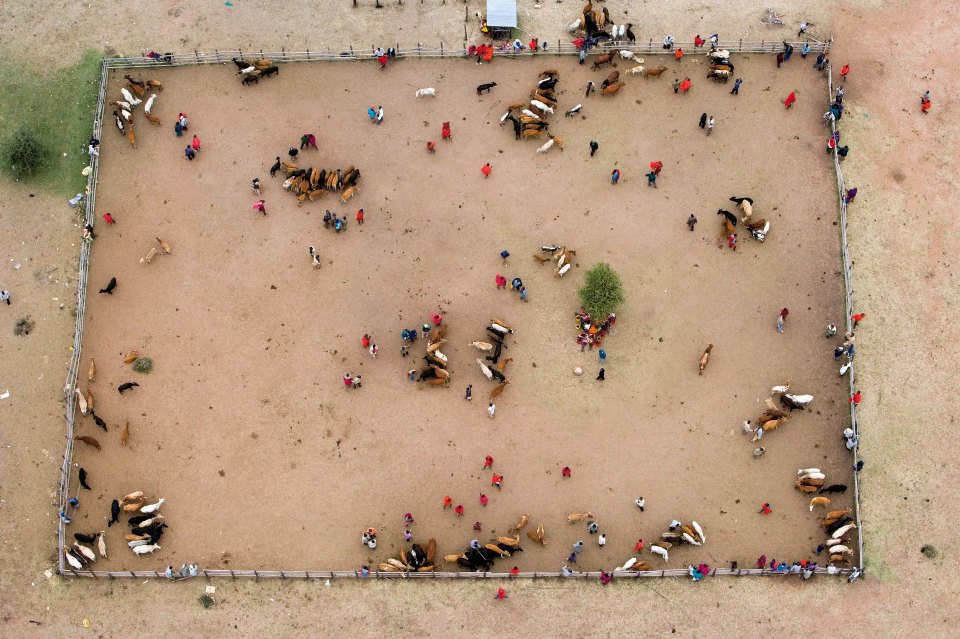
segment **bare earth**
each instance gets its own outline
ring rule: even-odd
[[[957,518],[950,488],[957,482],[949,419],[956,411],[948,375],[957,361],[955,332],[945,321],[956,307],[950,256],[954,252],[956,217],[917,222],[924,210],[951,211],[950,203],[957,201],[956,160],[948,150],[956,141],[956,119],[944,97],[957,85],[944,50],[934,43],[948,41],[955,35],[957,7],[943,3],[899,5],[882,11],[870,8],[842,8],[832,21],[815,13],[787,17],[789,26],[806,16],[837,39],[831,57],[838,64],[852,64],[846,99],[851,104],[841,124],[852,155],[844,167],[849,183],[861,188],[850,224],[856,272],[857,299],[868,319],[860,328],[858,370],[863,381],[864,402],[860,405],[864,434],[863,453],[868,463],[863,476],[868,578],[850,587],[831,580],[785,583],[778,580],[708,580],[693,587],[687,580],[619,583],[616,587],[555,581],[509,584],[510,600],[490,611],[494,583],[336,583],[328,590],[321,583],[235,583],[216,581],[218,606],[205,612],[195,598],[202,592],[202,581],[180,584],[141,582],[98,583],[44,578],[43,573],[53,562],[51,537],[55,513],[52,507],[63,425],[58,402],[73,322],[70,313],[79,233],[61,199],[41,194],[28,199],[28,190],[4,183],[0,214],[7,229],[4,260],[24,264],[15,272],[11,267],[1,285],[14,293],[13,317],[29,313],[37,320],[37,330],[28,339],[13,339],[12,331],[0,332],[0,379],[13,396],[4,401],[3,518],[0,520],[3,541],[2,616],[11,636],[62,636],[80,629],[80,619],[89,617],[94,627],[81,633],[102,636],[129,634],[131,610],[136,610],[136,626],[140,632],[203,627],[203,635],[252,635],[272,631],[286,634],[305,630],[351,633],[362,637],[383,634],[383,628],[390,627],[393,634],[502,634],[504,624],[579,635],[620,633],[626,625],[657,631],[700,636],[721,625],[735,628],[738,636],[768,634],[772,630],[794,629],[798,620],[816,609],[818,628],[848,628],[851,619],[857,619],[854,634],[882,631],[884,636],[912,636],[918,633],[948,637],[957,621],[955,609],[956,582],[942,576],[952,574],[956,545],[948,523]],[[703,304],[691,303],[698,286],[706,299],[721,300],[716,291],[730,285],[729,275],[741,266],[741,288],[756,292],[753,312],[711,308],[705,315],[739,312],[747,326],[736,326],[724,319],[686,344],[680,337],[697,329],[700,319],[688,326],[669,323],[669,317],[641,315],[655,306],[660,289],[654,275],[633,260],[623,260],[623,244],[600,223],[592,231],[606,237],[570,243],[589,248],[590,256],[581,254],[585,266],[603,258],[620,267],[631,288],[635,287],[653,301],[644,305],[641,296],[631,296],[631,307],[623,314],[636,319],[617,326],[611,345],[610,376],[599,398],[607,401],[606,411],[633,396],[638,402],[624,406],[621,415],[635,416],[640,410],[652,410],[650,423],[661,427],[642,433],[660,443],[638,459],[628,446],[613,448],[613,468],[627,463],[660,464],[670,472],[678,470],[687,487],[662,480],[666,503],[681,504],[684,514],[701,516],[696,482],[710,483],[711,478],[698,476],[701,460],[694,449],[675,451],[663,417],[704,380],[720,399],[717,405],[690,411],[689,424],[710,424],[702,440],[693,440],[716,458],[748,454],[748,445],[730,432],[744,412],[755,412],[754,401],[771,382],[790,377],[796,386],[832,376],[832,360],[819,371],[813,353],[820,353],[823,339],[816,339],[825,318],[815,315],[816,308],[836,308],[837,288],[830,269],[816,299],[782,300],[785,281],[765,279],[758,260],[787,249],[787,239],[804,245],[782,260],[797,260],[794,269],[810,268],[804,249],[829,252],[828,240],[820,247],[815,241],[818,232],[826,237],[830,229],[820,226],[800,227],[800,221],[811,223],[810,211],[775,225],[770,239],[763,247],[742,239],[740,255],[718,250],[712,244],[716,220],[708,218],[720,203],[713,202],[741,185],[716,185],[728,176],[719,170],[712,177],[693,159],[681,162],[679,148],[685,143],[696,145],[695,151],[703,153],[704,141],[686,134],[702,110],[718,111],[718,128],[708,142],[726,149],[749,148],[746,141],[730,138],[750,113],[720,112],[727,107],[721,87],[706,87],[702,80],[686,98],[689,103],[671,115],[684,137],[669,141],[662,125],[669,120],[658,101],[631,102],[636,96],[628,92],[614,98],[615,108],[647,113],[654,126],[643,126],[634,132],[624,122],[634,120],[597,113],[559,133],[570,145],[563,154],[534,157],[532,144],[514,143],[507,131],[486,126],[485,121],[497,117],[509,85],[483,101],[491,110],[453,124],[457,137],[451,148],[461,149],[472,129],[485,134],[476,142],[488,144],[487,154],[496,167],[488,184],[479,184],[478,166],[489,157],[453,154],[445,146],[435,159],[445,164],[434,169],[439,179],[446,172],[463,176],[464,197],[451,201],[432,201],[417,191],[418,201],[430,202],[421,212],[401,209],[417,223],[415,233],[426,234],[428,222],[437,227],[442,246],[429,259],[439,264],[457,264],[457,277],[473,285],[452,287],[448,292],[420,284],[418,277],[429,275],[428,265],[411,268],[410,278],[425,292],[418,306],[402,290],[374,300],[374,289],[341,311],[351,317],[370,317],[383,306],[391,312],[370,329],[394,340],[401,321],[418,318],[440,305],[446,311],[454,342],[457,375],[453,390],[406,391],[412,397],[407,406],[400,406],[411,417],[403,422],[420,444],[447,442],[432,433],[428,418],[420,424],[425,409],[418,401],[422,393],[445,393],[443,409],[466,412],[467,408],[459,399],[461,380],[479,379],[460,344],[480,336],[481,320],[489,312],[513,311],[508,319],[531,327],[517,333],[515,363],[538,361],[538,374],[515,369],[517,386],[507,389],[495,423],[498,429],[532,429],[548,451],[552,437],[564,435],[552,428],[536,427],[523,412],[544,410],[533,399],[546,403],[564,394],[572,409],[561,414],[560,426],[571,436],[577,423],[591,424],[582,429],[581,448],[594,448],[596,430],[611,427],[597,422],[587,399],[569,398],[575,383],[592,387],[592,381],[560,376],[581,360],[561,342],[569,337],[568,321],[563,321],[574,297],[575,281],[553,282],[544,272],[521,263],[532,281],[531,304],[522,307],[512,296],[505,305],[492,310],[490,301],[510,294],[488,290],[496,265],[489,255],[499,249],[499,238],[468,243],[454,232],[459,222],[468,238],[491,236],[497,230],[525,246],[539,244],[543,235],[571,233],[586,205],[575,203],[556,211],[562,218],[532,231],[519,223],[524,208],[514,206],[508,210],[493,186],[506,183],[507,175],[522,175],[531,184],[538,166],[562,175],[565,166],[578,163],[597,174],[592,216],[611,218],[619,199],[632,194],[641,205],[648,204],[650,220],[615,219],[636,234],[642,222],[649,253],[657,239],[674,248],[690,240],[682,223],[689,206],[695,206],[701,221],[696,234],[701,244],[676,261],[688,268],[694,250],[705,255],[700,263],[700,278],[716,278],[684,283],[691,294],[670,299],[671,304],[690,304],[691,317],[704,312]],[[148,239],[155,232],[139,206],[127,207],[119,225],[113,229],[101,229],[96,251],[126,250],[123,279],[145,278],[140,288],[144,308],[134,309],[133,298],[122,299],[137,287],[123,284],[114,299],[101,301],[91,311],[90,325],[101,321],[102,330],[113,330],[112,342],[91,340],[84,347],[103,350],[106,359],[148,337],[141,331],[126,333],[137,312],[170,314],[169,301],[146,295],[147,283],[203,281],[199,274],[179,270],[188,268],[184,255],[200,267],[201,246],[208,247],[207,272],[235,272],[235,278],[276,272],[278,289],[258,291],[255,297],[239,286],[221,300],[207,296],[193,300],[197,321],[209,312],[200,303],[226,310],[217,318],[247,331],[254,345],[263,345],[268,336],[282,342],[264,353],[279,353],[290,363],[284,370],[309,370],[318,380],[317,400],[342,403],[346,414],[355,410],[374,419],[384,411],[375,400],[405,391],[399,373],[404,369],[395,349],[386,350],[375,366],[358,351],[358,330],[337,327],[332,337],[320,318],[315,323],[318,337],[292,344],[293,328],[255,325],[239,313],[255,308],[257,298],[269,300],[271,294],[289,305],[305,304],[304,313],[330,312],[321,297],[305,299],[295,297],[293,288],[308,277],[328,278],[349,268],[353,273],[366,262],[355,262],[361,250],[374,253],[367,259],[387,259],[389,250],[413,250],[393,243],[398,228],[406,228],[398,206],[389,219],[380,200],[395,191],[400,202],[404,183],[383,184],[392,171],[379,171],[364,157],[354,160],[352,155],[374,156],[372,136],[389,132],[390,139],[377,141],[398,147],[383,152],[383,164],[393,157],[420,157],[423,134],[437,135],[441,113],[423,118],[432,122],[424,131],[404,129],[402,138],[395,136],[404,110],[420,117],[421,112],[440,108],[457,93],[441,93],[435,103],[415,103],[412,90],[434,82],[413,82],[396,97],[396,108],[387,109],[387,122],[376,132],[360,130],[363,137],[334,151],[330,164],[356,163],[365,171],[361,196],[351,206],[370,206],[372,213],[362,234],[353,225],[344,237],[332,237],[321,229],[308,232],[322,246],[329,263],[317,274],[306,267],[307,229],[316,229],[316,212],[325,204],[298,210],[273,181],[265,194],[269,204],[278,203],[266,220],[255,218],[243,189],[212,182],[210,188],[223,195],[217,212],[191,212],[184,206],[157,213],[152,222],[170,230],[175,253],[148,266],[135,263],[141,251],[141,236]],[[145,478],[179,475],[199,479],[195,508],[185,499],[167,514],[178,521],[218,514],[218,523],[226,523],[218,510],[226,497],[218,486],[240,479],[213,475],[217,467],[204,463],[199,454],[192,459],[150,447],[162,427],[171,436],[174,423],[158,414],[162,398],[146,387],[136,390],[145,392],[120,398],[100,391],[106,411],[121,400],[149,414],[134,432],[136,451],[127,451]],[[127,19],[102,5],[81,15],[32,11],[30,3],[19,5],[34,18],[29,27],[10,30],[9,51],[33,45],[51,56],[69,59],[84,46],[101,46],[102,40],[97,38],[97,28],[113,34],[134,33],[115,24]],[[245,35],[248,41],[260,43],[262,24],[287,21],[293,31],[293,17],[254,15],[211,27],[195,45],[188,38],[199,37],[202,29],[191,29],[191,20],[203,25],[204,15],[183,11],[169,34],[157,34],[147,40],[131,39],[117,45],[118,50],[138,51],[143,48],[226,48]],[[815,163],[800,169],[779,171],[765,156],[757,162],[758,169],[778,178],[777,194],[786,202],[805,177],[829,182],[831,176],[821,162],[820,96],[800,100],[791,114],[800,140],[787,147],[792,161],[802,160],[805,152]],[[217,441],[253,459],[271,447],[269,428],[276,428],[278,407],[260,408],[255,399],[272,394],[249,378],[238,378],[237,396],[214,407],[226,423],[251,421],[251,414],[263,425],[232,428],[234,438]],[[142,188],[173,178],[186,185],[228,149],[237,162],[236,174],[245,182],[248,163],[262,171],[262,148],[277,143],[267,133],[251,132],[247,144],[226,128],[205,129],[205,155],[189,166],[184,160],[173,168],[174,175],[146,179],[132,186]],[[630,145],[635,157],[628,156],[626,140],[650,140],[651,128],[664,137],[650,147],[667,163],[660,190],[648,193],[638,170],[625,171],[625,179],[615,190],[602,182],[619,141],[604,144],[594,163],[586,164],[583,140],[595,134],[592,125],[604,121],[608,137],[623,141],[622,163],[643,167],[652,151]],[[423,489],[417,478],[428,471],[408,456],[394,455],[391,446],[415,446],[417,442],[392,442],[363,464],[391,462],[396,469],[382,484],[369,486],[371,494],[395,494],[399,500]],[[449,472],[477,473],[482,454],[488,451],[489,424],[474,404],[461,429],[473,429],[479,444],[464,438],[447,448]],[[170,363],[167,355],[156,357],[158,383],[168,384],[178,401],[200,406],[198,384],[207,376],[227,374],[238,363],[225,356],[221,361],[191,361],[202,364],[193,375],[177,379],[165,369]],[[656,22],[680,34],[681,28],[706,32],[718,29],[728,35],[743,28],[728,4],[707,13],[675,7],[673,15],[656,17]],[[761,463],[786,475],[795,473],[794,456],[785,456],[788,442],[793,447],[809,442],[799,427],[833,429],[829,413],[814,419],[808,413],[773,435],[779,439]],[[523,460],[530,470],[512,471],[513,485],[540,483],[546,498],[556,490],[556,472],[551,476],[541,474],[555,456],[538,460],[536,451],[506,445],[507,451],[498,455],[497,465],[518,466]],[[308,525],[308,535],[330,541],[316,541],[318,554],[324,556],[322,544],[335,542],[335,536],[323,532],[331,514],[316,505],[323,495],[291,495],[257,487],[271,499],[286,504],[288,499],[301,507],[290,512],[299,518],[312,507],[318,512]],[[705,379],[688,377],[703,340],[734,344],[738,359],[755,362],[750,378],[733,363],[738,360],[716,357]],[[605,490],[608,473],[586,465],[562,494],[594,499]],[[321,388],[334,386],[342,367],[357,368],[363,360],[365,387],[349,400],[342,392],[321,399]],[[288,481],[308,486],[316,484],[311,470],[303,461],[308,455],[292,443],[292,434],[281,436],[290,444],[283,451],[299,467],[283,471]],[[136,159],[142,161],[141,153],[157,153],[170,146],[168,156],[178,151],[168,129],[139,128],[145,137]],[[262,497],[254,495],[247,504],[232,504],[238,520],[226,529],[247,533],[260,525],[256,505]],[[491,525],[503,526],[516,515],[521,503],[508,501],[515,498],[503,492],[503,501],[489,505]],[[913,61],[908,67],[892,63],[898,56],[886,54],[881,63],[861,43],[873,42],[893,50],[899,42],[919,43],[899,56]],[[570,7],[546,5],[541,14],[545,30],[560,35],[558,25],[569,21]],[[774,84],[770,92],[750,94],[745,84],[738,110],[759,107],[759,100],[774,101],[784,88]],[[772,332],[769,307],[791,306],[791,323],[783,337]],[[642,380],[664,377],[664,386],[675,389],[670,397],[658,398],[658,409],[648,408],[650,390]],[[321,437],[321,426],[313,424],[297,426],[312,439],[312,451],[325,448],[332,453],[334,437]],[[287,247],[277,246],[274,256],[266,248],[278,245],[277,229],[266,243],[265,226],[291,223],[282,237],[302,231]],[[801,345],[812,350],[801,364],[769,357],[773,346],[786,342],[796,357],[803,356]],[[481,187],[488,200],[491,220],[481,223],[473,211],[480,206],[468,195]],[[158,353],[172,353],[174,336],[153,334],[144,346]],[[546,561],[568,541],[557,531],[557,548],[531,549],[524,561]],[[295,103],[284,115],[270,115],[279,124],[290,113],[290,137],[298,135],[303,120]],[[756,136],[784,136],[775,120],[753,121]],[[934,93],[934,108],[929,116],[920,116],[917,96],[929,87]],[[445,79],[450,87],[472,87],[476,68],[462,69],[463,77]],[[408,510],[406,500],[381,515],[388,528],[400,523],[396,514]],[[102,387],[120,380],[119,366],[111,363],[102,369]],[[345,35],[364,21],[365,33],[384,30],[375,24],[379,17],[350,22],[342,32]],[[729,536],[744,535],[743,552],[757,547],[748,540],[754,532],[720,525]],[[793,61],[769,82],[782,83],[788,74],[810,75]],[[162,115],[180,109],[173,101],[174,87],[163,94]],[[933,561],[920,556],[919,545],[930,543],[937,547],[941,556]],[[327,352],[343,339],[348,362],[337,362]],[[834,209],[818,185],[804,197],[825,197],[819,204],[832,217]],[[613,437],[638,437],[620,416]],[[517,88],[530,86],[521,66],[510,66],[509,75],[517,75]],[[411,19],[409,30],[420,29],[425,41],[436,27]],[[567,511],[566,504],[544,504],[545,519]],[[362,109],[349,103],[338,115],[362,120]],[[739,491],[756,495],[756,489],[739,476],[731,478]],[[183,224],[217,226],[202,237],[191,233]],[[668,510],[643,514],[655,520],[655,529],[674,513]],[[633,497],[633,486],[614,496],[605,508],[620,507],[621,497]],[[110,318],[106,301],[123,303],[123,316]],[[163,4],[137,6],[139,16],[161,10]],[[516,217],[517,227],[502,230],[492,223]],[[184,544],[170,533],[171,552],[184,553]],[[792,500],[791,512],[796,513],[800,500],[788,491],[779,500]],[[653,37],[661,37],[664,27],[653,28],[654,17],[645,16]],[[353,435],[370,443],[384,440],[369,432]],[[276,531],[277,540],[297,537],[298,530]],[[266,101],[267,82],[249,89]],[[598,611],[585,616],[574,601],[592,605]],[[246,555],[240,539],[232,552],[237,561]],[[453,204],[464,203],[463,220],[454,218]],[[456,18],[450,17],[450,27],[442,27],[454,42]],[[255,111],[217,116],[223,118],[256,117]],[[716,535],[704,551],[719,552],[720,541]],[[416,524],[418,532],[430,530],[428,515]],[[695,106],[709,92],[717,98],[706,106]],[[394,231],[389,237],[378,226],[389,220]],[[767,523],[781,531],[790,525],[789,520]],[[135,242],[120,242],[119,233],[137,235]],[[410,73],[411,64],[391,70],[394,75]],[[556,348],[546,348],[534,336],[549,338]],[[436,508],[436,497],[424,498],[424,508]],[[662,93],[668,91],[665,78],[654,81]],[[179,444],[203,448],[204,440],[193,440]],[[266,552],[263,563],[269,565],[270,552],[280,552],[282,544]],[[451,529],[451,539],[464,539],[464,532]],[[112,148],[133,160],[132,149]],[[193,119],[208,119],[191,105]],[[684,202],[670,208],[668,195]],[[759,16],[759,8],[748,8],[745,15]],[[181,418],[180,431],[189,432],[189,424]],[[141,165],[125,165],[131,176]],[[349,450],[347,463],[360,464]],[[358,94],[359,107],[365,107],[366,96]],[[812,533],[815,529],[806,516],[802,520]],[[222,255],[228,247],[233,258],[224,261]],[[842,398],[838,387],[832,392],[834,401]],[[556,318],[556,325],[543,324],[544,318]],[[103,455],[117,451],[112,441]],[[682,271],[667,274],[680,282]],[[71,48],[73,38],[89,37]],[[744,516],[755,517],[746,502]],[[638,82],[626,86],[624,92],[636,86],[647,88]],[[5,8],[5,20],[17,10]],[[169,560],[195,558],[177,554]],[[637,345],[631,354],[617,352]],[[712,563],[724,562],[728,556],[718,556]],[[468,291],[463,300],[450,297]],[[526,250],[513,252],[525,260]],[[670,158],[677,158],[677,167],[670,167]],[[66,309],[58,310],[59,302],[66,301]],[[330,384],[319,385],[323,374]],[[600,551],[587,549],[595,559]],[[177,40],[182,32],[189,43]],[[462,482],[464,495],[471,486]],[[677,184],[689,193],[681,196]]]

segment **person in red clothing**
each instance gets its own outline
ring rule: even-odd
[[[261,212],[264,216],[266,215],[265,206],[265,200],[260,198],[251,208],[254,210]]]
[[[362,209],[359,209],[356,215],[356,220],[359,225],[363,225],[364,221],[364,209],[360,208]]]
[[[685,95],[689,91],[692,86],[692,83],[689,77],[687,77],[680,83],[679,87],[680,91],[682,91]]]
[[[486,455],[485,458],[485,462],[483,468],[484,470],[488,468],[492,468],[492,466],[494,462],[494,458],[490,455]]]
[[[115,219],[114,219],[110,213],[104,213],[103,215],[103,219],[105,220],[108,225],[112,225],[116,223]]]
[[[503,480],[503,476],[498,474],[494,473],[492,477],[491,484],[495,486],[499,489],[501,488],[501,484]]]
[[[488,497],[485,494],[481,493],[479,499],[480,502],[482,506],[486,507],[489,501]]]
[[[855,328],[858,326],[859,322],[865,320],[866,314],[864,313],[856,313],[851,318],[853,322],[853,327]]]
[[[436,146],[434,141],[428,141],[426,144],[426,149],[430,152],[435,152]]]
[[[495,599],[502,601],[506,599],[507,595],[505,589],[501,588],[499,588],[495,596]]]
[[[696,48],[702,47],[705,43],[706,41],[700,37],[699,33],[698,35],[695,36],[694,43]]]
[[[464,512],[464,507],[461,505],[457,505],[454,509],[455,512],[458,517],[463,516]]]
[[[682,48],[678,47],[675,51],[675,58],[677,62],[681,62],[680,61],[684,54]]]
[[[763,503],[759,512],[765,515],[769,515],[772,511],[769,503]]]
[[[635,552],[640,552],[643,550],[644,546],[644,540],[640,538],[635,546]]]
[[[848,402],[858,406],[862,398],[861,393],[858,389],[849,399]]]
[[[737,247],[737,238],[736,234],[730,234],[728,237],[728,247],[735,251]]]
[[[847,75],[849,74],[850,68],[849,64],[844,64],[841,69],[840,73],[841,81],[845,81]]]
[[[191,145],[195,152],[199,152],[201,147],[201,143],[198,137],[199,136],[194,135],[192,141]]]
[[[519,574],[519,570],[517,566],[514,566],[510,571],[510,576],[513,577],[517,576]]]
[[[572,474],[570,467],[566,466],[562,469],[562,477],[566,478],[570,478]]]
[[[655,175],[659,175],[663,167],[663,163],[660,161],[654,161],[650,163],[650,167]]]
[[[449,496],[445,496],[443,499],[443,509],[447,508],[452,507],[452,498]]]
[[[501,274],[496,274],[496,280],[497,288],[505,288],[507,284],[506,278]]]
[[[487,163],[481,168],[481,172],[484,174],[485,178],[488,178],[492,172],[492,166],[488,163]]]
[[[364,348],[365,349],[369,347],[372,339],[370,335],[368,334],[364,334],[361,341],[363,349]]]
[[[796,101],[796,92],[791,92],[784,101],[784,105],[788,110],[792,104]]]
[[[441,131],[442,139],[451,139],[452,137],[450,122],[443,122]]]

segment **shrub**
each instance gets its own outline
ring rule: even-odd
[[[934,546],[930,545],[925,545],[921,547],[920,552],[926,557],[932,559],[938,557],[938,552]]]
[[[205,609],[211,609],[215,604],[215,599],[208,594],[204,594],[199,597],[199,601]]]
[[[153,363],[152,358],[148,357],[138,357],[133,363],[132,367],[134,371],[141,373],[150,373],[153,367]]]
[[[3,160],[15,178],[19,179],[31,176],[45,165],[47,157],[47,150],[43,142],[29,129],[22,127],[13,132],[4,143],[2,152]]]
[[[584,285],[579,289],[580,301],[591,317],[598,321],[602,321],[604,319],[624,302],[624,297],[622,284],[618,274],[606,263],[598,263],[586,272]]]
[[[15,327],[15,335],[20,336],[28,335],[33,330],[35,323],[28,316],[17,320]]]

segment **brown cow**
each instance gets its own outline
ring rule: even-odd
[[[597,69],[604,64],[612,63],[614,59],[614,53],[607,53],[595,57],[593,62],[592,71]]]
[[[614,71],[602,82],[601,87],[602,89],[615,83],[619,80],[620,75],[619,71]]]
[[[656,68],[645,68],[643,72],[643,77],[658,77],[668,69],[664,66],[660,66]]]
[[[618,82],[615,84],[613,84],[602,89],[602,95],[610,95],[614,94],[620,90],[626,84],[623,82]]]

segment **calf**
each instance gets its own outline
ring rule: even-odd
[[[477,86],[476,91],[477,95],[481,94],[485,91],[489,93],[493,87],[497,86],[497,82],[491,82],[489,83],[485,83]]]

